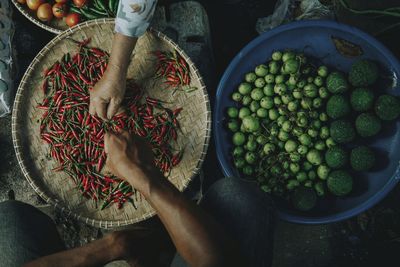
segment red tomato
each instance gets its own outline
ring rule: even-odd
[[[86,3],[87,0],[73,0],[74,5],[79,8],[83,7]]]
[[[40,5],[38,9],[37,10],[37,17],[42,21],[48,22],[49,21],[53,18],[52,7],[49,3],[45,3],[41,5]]]
[[[53,5],[52,9],[53,15],[57,18],[61,18],[65,16],[66,16],[66,5],[61,3],[57,3]]]
[[[80,22],[80,18],[79,14],[75,13],[71,13],[67,15],[65,19],[66,24],[70,27],[72,27],[76,25]]]
[[[43,0],[27,0],[26,2],[28,7],[32,10],[37,10],[42,3],[43,5]]]
[[[67,0],[55,0],[56,3],[63,3],[63,4],[67,2]]]
[[[17,0],[18,3],[22,4],[26,4],[26,0]]]

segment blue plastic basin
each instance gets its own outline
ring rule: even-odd
[[[373,90],[399,95],[400,91],[396,81],[394,89],[385,82],[390,77],[400,77],[400,65],[398,61],[390,51],[374,38],[356,28],[330,21],[313,20],[296,22],[281,26],[263,34],[248,44],[234,59],[225,72],[218,87],[214,112],[214,131],[217,153],[220,165],[225,175],[238,177],[239,175],[232,162],[231,153],[231,135],[225,125],[225,112],[227,107],[235,105],[230,96],[243,79],[245,73],[253,70],[256,65],[266,62],[274,50],[293,49],[320,59],[324,64],[343,71],[348,72],[352,63],[359,58],[367,58],[376,61],[380,66],[383,78],[376,84],[381,87]],[[283,219],[292,222],[310,224],[329,223],[343,220],[356,215],[371,207],[382,199],[399,181],[400,174],[399,167],[400,157],[399,144],[400,140],[399,133],[400,122],[384,123],[384,128],[381,134],[375,139],[363,141],[378,151],[378,167],[371,172],[354,174],[355,183],[353,192],[348,196],[342,198],[328,197],[320,201],[315,209],[309,212],[298,212],[286,201],[276,198],[279,216]],[[364,54],[358,58],[343,57],[336,49],[331,39],[332,36],[344,39],[362,47]]]

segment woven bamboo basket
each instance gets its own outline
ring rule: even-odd
[[[49,147],[39,137],[39,121],[43,113],[35,107],[43,100],[43,93],[40,89],[43,71],[61,58],[64,53],[77,51],[76,45],[68,39],[80,40],[88,38],[92,39],[90,46],[97,47],[110,51],[112,43],[114,24],[114,19],[101,19],[82,23],[68,30],[57,36],[44,47],[33,60],[22,79],[17,92],[12,115],[12,129],[13,143],[18,161],[24,175],[35,191],[46,201],[62,211],[68,216],[72,216],[92,226],[104,228],[113,228],[132,224],[146,219],[156,214],[146,200],[138,201],[136,210],[130,205],[126,205],[119,210],[113,205],[101,211],[93,202],[84,198],[76,187],[73,181],[63,172],[55,172],[51,170],[57,165],[56,161],[48,158]],[[138,41],[128,72],[128,79],[133,79],[143,87],[148,95],[165,101],[176,107],[184,108],[179,119],[182,131],[178,139],[178,146],[185,147],[184,155],[181,163],[174,169],[168,178],[179,190],[183,191],[200,170],[209,145],[211,126],[211,113],[208,95],[201,76],[191,60],[176,44],[163,34],[154,30],[150,30]],[[178,91],[174,93],[170,90],[160,89],[162,81],[154,79],[156,61],[149,53],[155,50],[173,51],[175,48],[190,65],[191,72],[192,86],[199,89],[189,93]]]
[[[43,22],[36,18],[36,12],[31,10],[25,5],[23,5],[17,2],[17,0],[11,0],[11,1],[18,10],[29,20],[35,24],[43,29],[53,33],[55,34],[59,34],[63,32],[64,30],[68,29],[68,24],[67,26],[63,19],[53,19],[48,23]]]

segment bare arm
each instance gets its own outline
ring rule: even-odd
[[[125,94],[126,80],[126,76],[132,52],[139,37],[144,34],[148,27],[156,6],[158,0],[121,0],[119,5],[116,19],[115,32],[109,64],[103,77],[96,85],[90,93],[90,105],[89,110],[92,115],[97,115],[104,120],[112,118],[117,112]]]
[[[187,262],[191,266],[206,266],[210,267],[215,266],[245,266],[242,262],[235,244],[225,232],[223,228],[212,218],[199,207],[187,199],[166,179],[161,174],[152,164],[152,159],[151,152],[145,143],[136,138],[134,140],[130,138],[128,133],[126,132],[119,135],[108,134],[105,138],[106,150],[108,154],[108,165],[116,175],[127,180],[137,189],[142,193],[156,211],[167,230],[179,253]]]

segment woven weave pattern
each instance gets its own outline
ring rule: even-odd
[[[37,193],[45,200],[70,215],[96,227],[111,228],[131,224],[145,219],[154,215],[154,211],[144,199],[137,201],[138,210],[131,205],[127,204],[120,211],[113,205],[100,212],[93,201],[85,199],[75,187],[74,182],[65,173],[51,171],[57,165],[56,161],[48,157],[48,147],[39,137],[39,121],[44,111],[35,108],[43,99],[43,93],[41,89],[42,75],[43,71],[61,58],[64,53],[77,51],[76,45],[68,39],[80,40],[91,38],[90,46],[98,47],[107,51],[111,49],[114,24],[113,19],[102,19],[84,23],[66,31],[55,38],[45,47],[39,53],[28,68],[19,86],[14,105],[12,120],[12,130],[14,146],[19,163],[26,178]],[[160,99],[168,103],[166,107],[182,107],[183,110],[179,118],[182,130],[179,134],[177,147],[185,148],[182,161],[172,172],[168,178],[179,190],[183,190],[200,169],[206,153],[210,137],[211,120],[210,107],[207,93],[200,74],[192,62],[177,45],[161,33],[151,30],[139,39],[128,71],[128,79],[132,79],[142,87],[149,96]],[[192,86],[197,87],[196,91],[189,93],[178,91],[174,94],[172,90],[165,90],[161,80],[154,79],[156,59],[149,53],[155,50],[172,51],[176,49],[190,65],[191,71]]]

